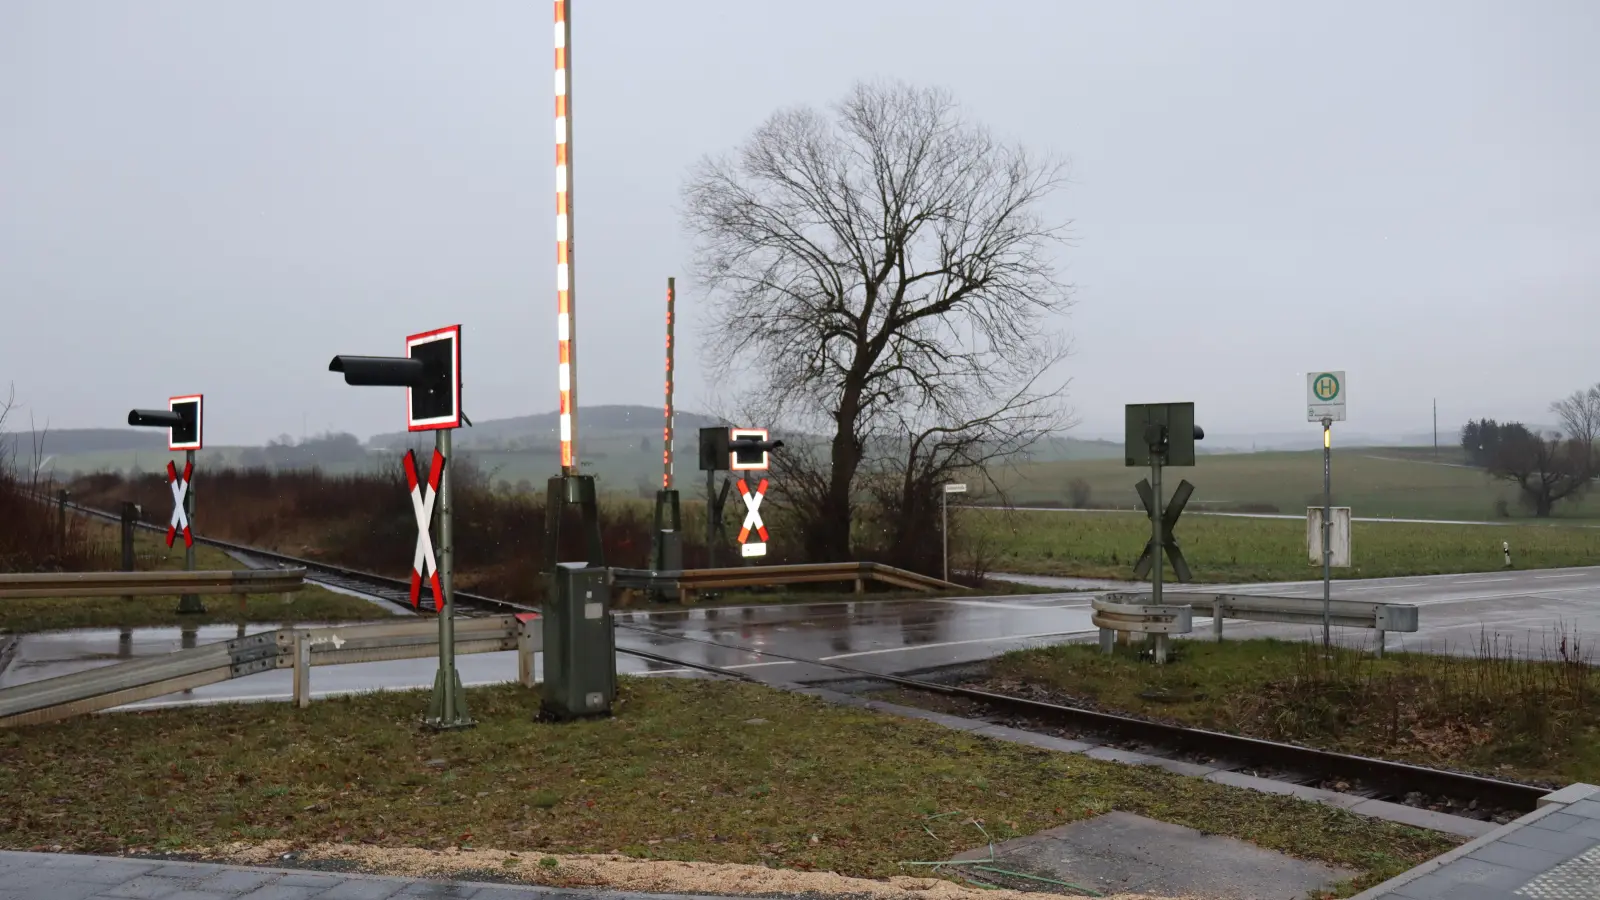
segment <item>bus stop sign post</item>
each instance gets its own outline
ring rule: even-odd
[[[1308,421],[1318,421],[1322,424],[1324,441],[1323,477],[1324,499],[1322,521],[1323,587],[1323,643],[1325,652],[1331,649],[1331,562],[1332,556],[1331,523],[1331,426],[1334,421],[1346,421],[1346,379],[1344,370],[1306,373]]]

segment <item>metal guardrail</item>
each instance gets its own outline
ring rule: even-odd
[[[1162,594],[1163,606],[1149,606],[1150,593],[1112,593],[1092,600],[1092,622],[1100,628],[1101,649],[1109,653],[1116,633],[1156,633],[1156,662],[1165,662],[1168,634],[1190,633],[1193,609],[1212,617],[1213,636],[1220,641],[1224,635],[1224,622],[1227,618],[1294,624],[1320,624],[1323,620],[1323,600],[1290,596],[1169,591]],[[1387,631],[1414,632],[1419,631],[1419,613],[1416,605],[1350,600],[1333,600],[1329,602],[1330,623],[1336,626],[1376,630],[1375,654],[1381,656]]]
[[[407,622],[274,630],[176,652],[159,657],[114,664],[0,689],[0,728],[50,722],[277,669],[294,669],[294,702],[302,708],[310,703],[310,667],[437,656],[438,650],[438,623],[429,619]],[[538,617],[525,614],[459,620],[456,624],[456,654],[519,651],[519,681],[530,687],[533,683],[533,654],[542,651],[542,630]]]
[[[1319,598],[1305,598],[1267,595],[1177,593],[1167,594],[1212,614],[1214,637],[1222,639],[1224,618],[1299,624],[1318,624],[1322,622],[1323,601]],[[1389,631],[1412,633],[1419,631],[1419,611],[1416,605],[1336,599],[1329,601],[1330,623],[1335,626],[1377,630],[1377,646],[1380,656],[1385,633]]]
[[[191,571],[154,571],[124,572],[114,571],[0,574],[0,600],[50,597],[153,596],[184,594],[266,594],[296,591],[304,588],[306,569],[290,569]]]
[[[685,603],[691,602],[695,591],[741,587],[810,583],[853,582],[855,592],[864,593],[865,582],[870,581],[923,592],[968,590],[961,585],[875,562],[844,562],[680,570],[611,569],[611,584],[626,589],[676,589],[683,594]]]
[[[1091,622],[1099,628],[1101,652],[1110,653],[1116,633],[1155,634],[1155,662],[1165,664],[1168,654],[1170,635],[1188,633],[1192,630],[1192,608],[1187,604],[1153,605],[1148,602],[1150,595],[1112,593],[1091,600]]]

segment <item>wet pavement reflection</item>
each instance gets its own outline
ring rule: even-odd
[[[763,657],[763,650],[801,658],[837,661],[874,671],[898,672],[984,658],[1006,650],[1090,632],[1086,595],[1034,595],[1020,598],[876,601],[617,612],[617,647],[645,650],[691,663],[741,669],[764,680],[789,681],[839,677],[836,671]],[[193,646],[274,630],[282,625],[269,624],[86,630],[22,636],[14,663],[0,677],[0,688],[131,659],[157,656]],[[429,687],[437,664],[432,658],[320,667],[312,675],[314,694]],[[184,700],[217,701],[288,697],[293,682],[289,670],[276,670],[135,705],[162,705]],[[458,657],[458,667],[464,683],[485,685],[515,678],[515,654],[504,652]],[[624,674],[695,675],[695,670],[644,660],[621,652],[617,669]]]
[[[765,681],[802,682],[844,677],[837,670],[774,658],[770,654],[835,663],[874,673],[898,674],[975,661],[1024,647],[1094,639],[1089,606],[1094,593],[1071,592],[975,598],[867,600],[806,604],[616,611],[618,649],[644,650],[689,663],[735,669]],[[1504,630],[1536,649],[1554,623],[1591,633],[1600,628],[1600,568],[1404,578],[1335,583],[1335,596],[1418,604],[1422,609],[1422,633],[1389,636],[1389,648],[1431,649],[1449,639],[1448,653],[1473,643],[1479,629]],[[0,676],[3,687],[276,629],[277,624],[87,630],[21,636],[14,660]],[[428,688],[432,683],[437,661],[426,658],[316,668],[312,677],[314,695],[374,690]],[[142,704],[284,698],[291,694],[291,672],[277,670]],[[516,677],[515,653],[505,652],[458,657],[462,681],[468,685],[504,682]],[[1306,639],[1312,631],[1300,626],[1228,622],[1227,635]],[[623,653],[618,656],[619,673],[697,675],[693,669],[648,661]],[[1232,586],[1230,591],[1320,596],[1319,582]],[[1194,636],[1203,639],[1210,633],[1208,617],[1194,616]],[[1340,642],[1370,640],[1370,633],[1346,629]]]

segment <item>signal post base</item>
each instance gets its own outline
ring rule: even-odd
[[[428,711],[423,723],[425,727],[437,731],[456,730],[474,727],[476,723],[469,715],[465,704],[464,693],[458,672],[452,664],[447,671],[443,666],[437,672]]]
[[[176,613],[181,614],[203,614],[208,611],[201,599],[198,595],[182,595],[176,609]]]
[[[562,527],[567,507],[577,506],[580,521],[578,534],[585,546],[584,555],[589,566],[602,568],[605,564],[598,519],[596,483],[592,475],[562,475],[549,478],[547,483],[546,506],[546,542],[545,571],[553,573],[558,562],[562,562],[564,546],[570,539],[563,535]]]

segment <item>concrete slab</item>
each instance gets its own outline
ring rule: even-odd
[[[1596,792],[1586,784],[1547,795],[1533,812],[1356,896],[1355,900],[1429,900],[1434,897],[1455,900],[1600,900],[1600,829],[1586,835],[1587,826],[1600,826],[1600,820],[1583,815]]]
[[[1600,792],[1600,787],[1582,783],[1575,783],[1548,794],[1536,801],[1536,805],[1540,808],[1552,804],[1571,804],[1580,800],[1589,799],[1594,795]]]
[[[1192,829],[1118,811],[994,846],[995,867],[1066,881],[1104,892],[1130,891],[1161,896],[1216,896],[1297,899],[1356,875],[1352,871],[1296,859],[1231,838],[1205,835]],[[980,861],[990,858],[987,846],[959,855],[957,859]]]

